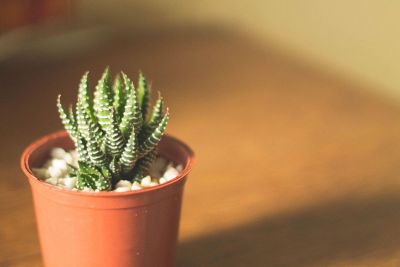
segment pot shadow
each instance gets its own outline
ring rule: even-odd
[[[366,260],[379,259],[393,255],[400,250],[400,195],[386,195],[370,199],[353,199],[325,204],[295,213],[274,217],[265,217],[256,222],[200,238],[181,242],[178,249],[177,266],[296,266],[300,267],[313,266],[324,266],[334,262],[343,262],[355,260]]]

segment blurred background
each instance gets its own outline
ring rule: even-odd
[[[141,68],[152,83],[153,88],[162,92],[173,115],[167,131],[189,144],[196,153],[197,161],[186,187],[181,225],[177,266],[400,266],[400,182],[399,175],[400,145],[400,32],[399,1],[303,1],[251,0],[246,2],[219,0],[215,1],[41,0],[0,0],[0,112],[2,151],[0,158],[0,266],[42,266],[29,186],[18,167],[19,156],[26,145],[42,135],[61,128],[55,107],[56,96],[61,93],[66,104],[74,101],[78,82],[84,71],[90,70],[92,86],[108,64],[115,73],[122,69],[133,77]]]
[[[236,1],[155,1],[136,1],[118,0],[114,1],[92,0],[16,0],[2,0],[1,18],[2,46],[2,57],[10,56],[22,46],[26,48],[41,42],[44,47],[43,34],[50,39],[63,36],[65,41],[81,43],[77,46],[82,46],[82,40],[94,38],[93,43],[107,40],[116,30],[129,29],[129,35],[135,34],[135,30],[141,32],[150,30],[159,31],[168,28],[206,27],[221,28],[248,33],[262,41],[276,45],[285,50],[328,67],[354,78],[376,84],[381,90],[376,90],[393,97],[398,97],[400,82],[397,73],[399,58],[398,46],[400,41],[397,37],[399,33],[397,11],[400,5],[395,1],[339,1],[333,2],[312,0],[304,2],[294,1],[249,1],[246,5]],[[57,48],[50,40],[46,40],[52,49],[68,50],[68,44],[57,43]],[[82,33],[91,32],[90,37]]]

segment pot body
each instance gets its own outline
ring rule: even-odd
[[[138,191],[122,192],[77,192],[61,189],[40,181],[32,175],[31,168],[41,166],[48,157],[51,148],[56,147],[71,149],[73,145],[67,134],[63,131],[43,137],[28,147],[21,158],[21,167],[27,176],[31,186],[43,259],[45,266],[52,267],[92,267],[173,266],[174,262],[183,190],[187,175],[191,168],[193,155],[190,149],[184,144],[169,136],[165,136],[160,143],[160,155],[178,164],[182,164],[184,168],[178,177],[164,184]]]

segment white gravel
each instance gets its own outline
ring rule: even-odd
[[[76,182],[77,178],[68,176],[71,169],[70,165],[77,167],[78,165],[78,155],[75,150],[67,151],[61,148],[56,147],[51,150],[50,157],[41,168],[33,168],[32,171],[38,178],[50,184],[69,190],[77,191],[76,187]],[[177,177],[184,167],[180,165],[175,166],[172,162],[168,162],[165,158],[157,158],[152,165],[149,171],[150,175],[145,177],[139,182],[137,181],[133,182],[126,180],[120,180],[116,185],[115,192],[125,192],[133,190],[138,190],[154,186],[165,183]],[[89,188],[85,188],[81,191],[89,192],[93,192],[93,190]]]

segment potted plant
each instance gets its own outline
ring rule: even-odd
[[[32,191],[43,259],[45,266],[56,267],[78,267],[173,266],[183,190],[186,177],[192,167],[193,155],[189,147],[171,136],[163,135],[169,119],[169,110],[164,108],[164,101],[160,94],[151,112],[149,111],[150,93],[145,76],[140,72],[136,88],[126,74],[122,72],[112,81],[110,70],[106,68],[95,89],[93,101],[89,97],[88,72],[84,74],[79,85],[78,98],[75,107],[71,106],[68,111],[63,107],[59,96],[56,104],[65,130],[46,135],[28,146],[21,157],[21,168],[28,178]]]

